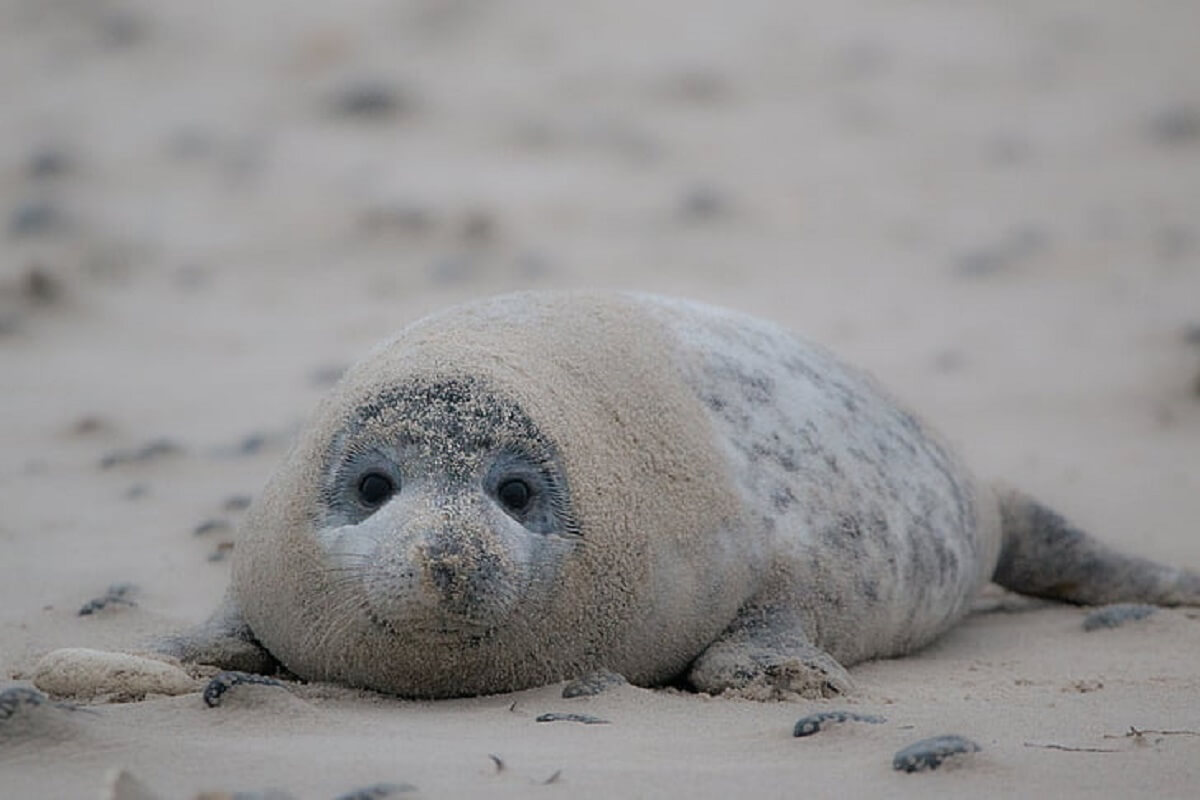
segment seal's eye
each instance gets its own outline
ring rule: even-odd
[[[357,488],[359,500],[368,507],[377,507],[395,493],[395,484],[391,478],[381,472],[369,472],[359,480]]]
[[[497,495],[502,504],[511,511],[519,512],[525,509],[529,504],[532,494],[531,487],[522,479],[510,479],[503,482],[497,490]]]

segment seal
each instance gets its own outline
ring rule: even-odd
[[[866,659],[901,655],[927,644],[963,617],[974,594],[990,579],[1019,592],[1076,603],[1199,604],[1200,575],[1113,552],[1022,493],[980,484],[941,439],[868,377],[812,343],[765,321],[692,302],[638,294],[528,292],[463,305],[419,321],[375,349],[333,388],[242,522],[227,599],[208,623],[164,646],[180,657],[244,671],[267,671],[276,661],[301,678],[342,683],[410,697],[439,698],[519,690],[608,669],[643,687],[683,681],[704,692],[736,690],[753,697],[830,695],[852,688],[845,667]]]

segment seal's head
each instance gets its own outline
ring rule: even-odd
[[[233,595],[255,636],[295,674],[420,697],[458,696],[526,688],[609,666],[636,681],[660,681],[683,669],[732,616],[743,593],[739,574],[695,553],[730,525],[736,509],[700,405],[680,382],[661,331],[628,298],[530,294],[461,307],[411,326],[351,370],[321,407],[246,518],[234,558]]]
[[[567,473],[554,445],[518,405],[471,375],[435,379],[414,378],[401,385],[384,388],[356,411],[328,445],[320,495],[321,513],[314,526],[315,537],[340,585],[358,595],[353,613],[361,613],[379,628],[397,635],[423,634],[431,638],[486,638],[504,627],[526,623],[520,615],[544,608],[557,568],[579,541],[578,526],[572,515]]]

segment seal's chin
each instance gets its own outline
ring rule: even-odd
[[[374,629],[396,639],[447,644],[452,643],[463,645],[479,645],[493,638],[499,630],[499,626],[483,624],[477,622],[452,618],[399,621],[391,619],[368,607],[364,610],[366,618]]]

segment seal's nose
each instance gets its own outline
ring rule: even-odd
[[[448,599],[453,595],[456,583],[461,583],[463,562],[459,548],[437,544],[427,548],[425,554],[425,572],[430,584],[441,594]]]
[[[421,561],[425,585],[432,595],[436,596],[446,610],[457,613],[469,613],[473,604],[477,603],[478,565],[478,554],[473,554],[470,547],[462,541],[461,535],[443,531],[427,538],[422,548]]]

